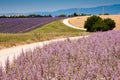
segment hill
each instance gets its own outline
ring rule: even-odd
[[[21,14],[27,15],[31,14],[35,14],[46,15],[51,14],[53,16],[57,16],[61,14],[71,15],[72,14],[75,12],[78,13],[78,8],[71,8],[69,9],[62,9],[57,11],[49,12],[40,12],[42,11],[38,12],[24,13],[0,13],[0,15],[7,14],[5,15],[9,15],[14,14],[12,15],[18,14],[16,15]],[[92,14],[97,15],[98,14],[102,14],[103,13],[102,9],[103,11],[103,6],[96,6],[98,7],[84,8],[80,8],[80,15],[81,13],[88,14]],[[105,5],[104,8],[104,13],[115,14],[120,14],[120,9],[119,11],[120,7],[120,4],[115,4],[111,5]]]
[[[99,7],[85,8],[80,8],[80,14],[83,14],[81,13],[86,14],[95,14],[93,15],[102,14],[103,12],[103,6],[97,6]],[[120,14],[120,9],[119,11],[120,7],[120,4],[117,4],[113,5],[108,5],[104,6],[104,13],[114,14]],[[68,15],[75,13],[74,12],[78,13],[78,8],[72,8],[68,9],[60,10],[50,13],[53,15],[65,14]]]

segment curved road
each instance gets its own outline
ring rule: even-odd
[[[64,19],[63,22],[64,24],[72,28],[83,30],[87,30],[86,29],[77,27],[70,24],[69,21],[70,18],[66,18],[68,19]]]

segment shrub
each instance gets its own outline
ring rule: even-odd
[[[93,27],[90,28],[91,33],[92,32],[101,31],[107,31],[109,27],[103,20],[100,20],[96,22],[93,26]]]
[[[86,22],[85,20],[84,28],[88,29],[87,30],[87,31],[92,32],[100,31],[104,31],[113,30],[111,29],[115,28],[115,24],[114,20],[110,19],[111,18],[103,19],[98,16],[92,16],[88,18]]]
[[[92,26],[98,21],[103,19],[98,16],[92,16],[93,17],[89,17],[87,20],[86,22],[85,20],[84,28],[87,28],[87,31],[91,31],[91,26]]]
[[[104,15],[109,15],[109,13],[105,13]]]
[[[66,17],[66,15],[65,14],[61,14],[57,17]]]
[[[109,18],[103,20],[105,21],[103,22],[107,23],[105,24],[109,26],[109,30],[111,30],[115,28],[115,24],[114,20],[112,20]]]
[[[78,14],[76,13],[74,13],[73,16],[78,16]]]

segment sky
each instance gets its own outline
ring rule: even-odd
[[[56,11],[62,9],[75,8],[79,8],[77,7],[82,8],[86,8],[99,6],[104,5],[119,4],[120,4],[120,0],[0,0],[0,13],[10,13],[14,12],[19,13],[34,12],[41,11],[50,11],[48,12]]]

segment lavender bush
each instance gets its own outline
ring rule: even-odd
[[[28,52],[24,53],[22,53],[16,60],[15,58],[13,62],[10,66],[9,59],[7,59],[6,63],[6,67],[2,68],[1,66],[0,71],[0,80],[120,80],[120,31],[109,31],[107,32],[98,32],[93,34],[89,37],[76,40],[72,40],[68,39],[64,41],[61,41],[49,44],[50,45],[46,45],[42,48],[37,48],[33,51],[29,50]]]

